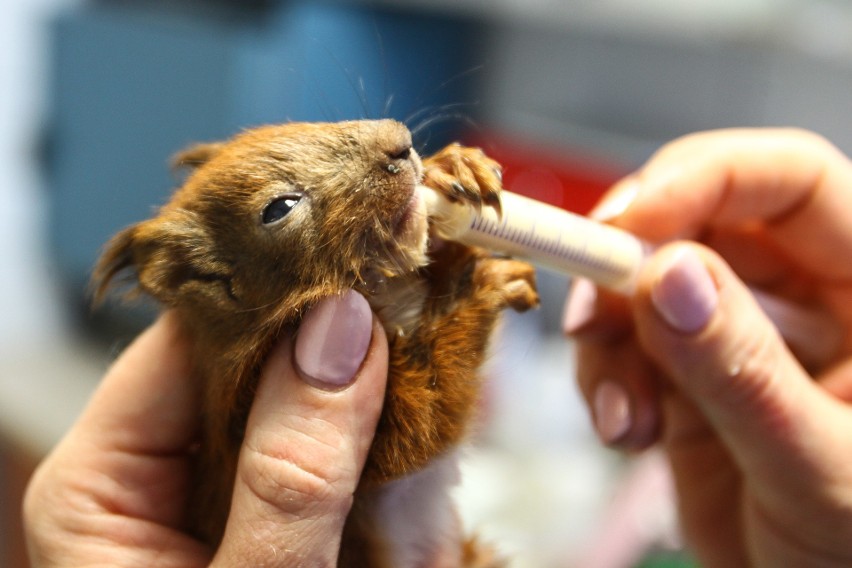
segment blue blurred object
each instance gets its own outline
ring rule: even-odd
[[[464,20],[372,8],[358,3],[312,2],[271,2],[248,5],[187,2],[95,2],[62,15],[54,24],[52,101],[45,155],[52,205],[51,234],[61,278],[81,300],[90,270],[103,243],[120,228],[151,215],[178,183],[166,165],[170,156],[191,142],[225,138],[246,127],[271,122],[391,117],[403,120],[420,110],[417,120],[435,116],[448,105],[472,102],[469,91],[474,26]],[[435,142],[445,142],[451,129],[433,137]]]

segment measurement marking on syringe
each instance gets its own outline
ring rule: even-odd
[[[474,216],[470,225],[470,229],[482,235],[498,239],[506,243],[504,253],[523,255],[523,250],[539,255],[542,259],[549,258],[557,266],[567,263],[576,267],[576,270],[585,271],[618,278],[626,276],[630,269],[617,263],[608,255],[596,257],[589,249],[589,241],[594,239],[595,235],[585,234],[581,244],[575,241],[563,242],[563,237],[567,234],[581,234],[587,231],[571,231],[571,226],[554,235],[539,232],[539,222],[543,222],[545,227],[549,226],[545,220],[532,219],[527,225],[517,219],[510,223],[510,215],[505,215],[498,221],[481,216]],[[560,219],[559,223],[564,223],[565,219]],[[556,226],[555,222],[549,225]]]
[[[471,229],[478,232],[483,232],[490,235],[494,235],[492,224],[488,222],[485,218],[481,217],[474,217]]]
[[[525,247],[523,248],[531,248],[533,245],[536,236],[534,232],[529,230],[527,231],[521,231],[519,243]]]
[[[607,274],[618,277],[624,276],[629,269],[611,264],[608,254],[606,258],[596,258],[589,253],[588,240],[581,245],[570,246],[561,242],[563,233],[560,233],[556,240],[552,240],[547,252],[553,256],[597,272]],[[586,239],[591,238],[587,234]]]

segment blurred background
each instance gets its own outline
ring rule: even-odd
[[[823,133],[848,153],[852,150],[852,116],[847,107],[852,85],[852,3],[847,0],[645,0],[387,0],[383,1],[5,0],[0,27],[0,267],[0,567],[26,567],[18,517],[21,492],[34,466],[71,424],[112,357],[151,316],[151,309],[89,311],[86,281],[101,244],[119,228],[150,215],[178,183],[166,167],[170,155],[191,142],[228,137],[243,128],[268,122],[394,117],[417,131],[416,146],[428,152],[453,139],[481,146],[506,166],[506,188],[584,213],[608,184],[641,163],[664,141],[695,130],[742,125],[802,126]],[[470,453],[459,498],[466,521],[516,559],[513,566],[605,568],[690,565],[687,552],[679,551],[665,475],[653,457],[630,461],[599,448],[574,388],[572,346],[559,336],[559,321],[568,278],[541,272],[544,308],[535,314],[509,318],[495,346],[476,446]]]

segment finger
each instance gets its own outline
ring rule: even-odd
[[[148,329],[140,335],[112,365],[72,432],[74,439],[83,439],[106,452],[115,450],[129,453],[161,455],[183,452],[196,436],[199,423],[199,399],[200,385],[192,377],[189,342],[173,312],[166,312]]]
[[[627,299],[623,296],[598,287],[588,278],[577,277],[573,281],[565,304],[562,323],[563,331],[566,335],[575,338],[595,338],[601,340],[614,340],[632,331],[632,317]]]
[[[653,367],[632,338],[624,338],[613,343],[580,338],[577,343],[577,373],[580,390],[589,408],[594,429],[601,442],[612,447],[628,450],[641,450],[654,444],[659,437],[661,418],[658,383],[655,379]]]
[[[189,450],[197,434],[199,389],[190,372],[189,344],[173,313],[166,312],[116,359],[75,425],[41,465],[28,486],[24,509],[31,554],[51,566],[53,554],[65,565],[83,565],[100,561],[107,565],[196,565],[207,564],[209,551],[175,529],[182,526],[189,475]]]
[[[382,407],[387,374],[388,351],[385,334],[362,295],[350,291],[344,296],[325,300],[306,315],[295,341],[284,339],[265,365],[250,416],[237,474],[230,516],[216,561],[222,565],[264,565],[272,560],[279,565],[335,565],[342,531]]]
[[[837,404],[810,379],[787,349],[775,328],[761,311],[750,293],[719,256],[698,245],[677,244],[663,248],[648,261],[641,274],[634,310],[638,336],[645,349],[680,391],[693,402],[728,448],[734,460],[755,478],[794,487],[804,475],[817,475],[805,459],[824,436],[820,422],[828,416],[838,414]],[[672,444],[678,444],[678,432],[669,432],[667,437]]]
[[[826,391],[839,400],[852,405],[852,361],[848,361],[844,364],[836,367],[819,383]]]
[[[720,131],[687,136],[664,147],[637,173],[617,188],[637,184],[634,192],[616,191],[611,199],[619,203],[611,217],[614,223],[645,238],[657,242],[681,238],[695,238],[711,227],[722,227],[758,221],[763,223],[772,239],[799,265],[816,275],[838,278],[852,277],[852,265],[834,262],[839,250],[852,250],[852,226],[847,222],[852,210],[849,188],[852,184],[852,166],[846,157],[821,137],[803,131],[762,129]]]
[[[113,364],[76,424],[52,454],[46,465],[70,477],[86,477],[88,486],[74,489],[88,491],[94,503],[108,512],[174,527],[182,523],[189,464],[189,451],[196,438],[200,419],[198,405],[199,385],[191,376],[188,340],[181,329],[175,313],[167,312],[137,338]],[[81,470],[91,472],[88,476],[78,474]]]
[[[600,440],[607,445],[624,449],[638,450],[653,445],[659,432],[660,414],[658,403],[658,383],[653,379],[654,369],[636,343],[633,333],[632,316],[626,299],[598,287],[586,278],[576,278],[567,299],[563,322],[563,331],[576,342],[577,378],[580,390],[590,410],[593,425]]]

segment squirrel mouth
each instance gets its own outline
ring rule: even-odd
[[[428,240],[429,228],[426,204],[416,187],[412,183],[410,196],[392,226],[392,239],[398,252],[401,256],[409,259],[411,264],[419,266],[425,263],[425,256]]]
[[[425,206],[419,193],[414,186],[412,187],[411,194],[396,222],[395,222],[393,231],[394,237],[400,237],[410,229],[412,224],[416,225],[421,218],[425,220],[426,212]]]

